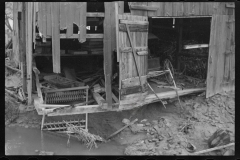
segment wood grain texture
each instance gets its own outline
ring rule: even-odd
[[[53,72],[56,73],[61,73],[60,62],[60,25],[59,21],[60,17],[60,2],[51,2],[52,20],[52,52],[53,68]]]
[[[51,3],[50,2],[46,2],[46,10],[47,8],[46,12],[47,24],[47,36],[52,36],[52,28],[51,13]]]
[[[157,7],[157,11],[150,11],[140,10],[130,9],[132,15],[149,16],[149,17],[156,16],[205,16],[210,16],[215,14],[222,15],[232,15],[234,11],[232,7],[227,9],[226,5],[230,2],[129,2],[130,4],[135,5],[146,5],[150,7]]]
[[[79,37],[79,42],[82,43],[86,41],[86,20],[87,22],[86,17],[87,10],[86,12],[87,8],[87,2],[80,2],[80,9],[79,7],[80,11],[80,15],[79,19],[80,17],[79,24],[80,22],[79,27],[80,34]]]
[[[130,32],[147,32],[148,30],[148,25],[138,25],[134,24],[136,25],[129,25],[129,28]],[[119,24],[119,31],[127,32],[127,30],[125,24]]]
[[[38,14],[38,26],[39,32],[43,33],[42,32],[42,23],[43,25],[42,20],[42,13],[43,15],[42,10],[42,3],[44,2],[38,2],[38,11],[39,9]]]
[[[60,5],[60,29],[62,30],[67,28],[67,22],[66,17],[67,13],[66,15],[67,9],[67,2],[61,2]]]
[[[233,34],[233,30],[231,26],[230,28],[231,23],[228,23],[230,16],[226,15],[214,15],[212,19],[211,30],[209,54],[208,68],[207,85],[207,92],[206,97],[209,97],[213,95],[221,92],[225,90],[230,90],[234,88],[234,84],[231,80],[230,75],[232,71],[235,71],[235,66],[234,64],[234,68],[231,63],[232,55],[234,55],[232,51],[231,39],[231,34]]]
[[[74,9],[74,4],[73,2],[69,2],[66,7],[67,7],[67,13],[66,11],[67,16],[66,14],[67,20],[67,31],[66,36],[67,38],[73,35],[73,26],[74,16],[74,12],[73,7]]]
[[[139,78],[139,77],[134,77],[130,78],[122,80],[122,88],[126,88],[135,86],[139,86],[140,85]],[[140,77],[141,78],[142,85],[143,83],[144,85],[147,81],[147,76],[145,75]]]
[[[42,9],[42,33],[44,38],[46,38],[47,34],[47,14],[46,16],[47,8],[47,4],[46,3],[48,2],[42,2],[42,7],[41,5]]]
[[[32,34],[33,28],[32,30],[33,10],[33,2],[27,2],[27,17],[26,40],[26,48],[27,52],[26,53],[27,71],[27,82],[28,100],[28,104],[30,105],[32,102]]]
[[[105,82],[106,100],[109,109],[112,109],[112,89],[111,85],[112,83],[111,79],[112,75],[112,55],[111,32],[109,31],[112,31],[111,20],[111,16],[114,16],[115,13],[111,13],[112,7],[114,7],[113,3],[109,2],[104,2],[105,11],[104,28],[104,40],[103,38],[104,46],[104,66]]]

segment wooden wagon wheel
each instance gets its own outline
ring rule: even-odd
[[[166,70],[170,69],[171,72],[173,77],[174,77],[174,69],[169,59],[165,59],[164,62],[164,70]],[[173,81],[170,74],[165,74],[166,80],[167,80],[169,84],[173,84]]]

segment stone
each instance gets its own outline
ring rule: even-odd
[[[130,120],[128,119],[124,119],[123,118],[122,123],[127,124],[131,123],[130,122]]]

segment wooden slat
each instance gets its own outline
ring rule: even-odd
[[[52,28],[51,13],[51,3],[50,2],[46,2],[47,7],[46,5],[47,10],[46,11],[47,25],[47,36],[51,36],[52,34]]]
[[[122,88],[126,88],[134,86],[139,86],[140,85],[139,78],[139,77],[134,77],[132,78],[130,78],[122,80]],[[141,78],[142,85],[143,83],[144,85],[147,81],[147,76],[145,75],[140,77],[140,78]]]
[[[151,7],[155,7],[158,9],[154,11],[148,11],[148,15],[149,17],[156,16],[157,16],[157,13],[160,9],[158,3],[159,2],[148,2],[148,6]]]
[[[114,3],[108,2],[104,2],[105,11],[104,28],[104,65],[105,82],[106,100],[109,109],[112,109],[112,89],[111,84],[112,84],[111,80],[112,74],[112,55],[111,36],[111,32],[108,32],[112,30],[111,22],[111,10],[113,6],[114,8]],[[114,14],[115,13],[112,13],[113,15],[115,18]]]
[[[221,85],[224,78],[224,60],[225,54],[227,50],[226,48],[227,38],[227,33],[229,28],[227,26],[228,16],[226,15],[214,15],[212,19],[211,32],[210,38],[209,55],[208,69],[207,84],[207,91],[206,96],[209,97],[213,95],[222,91],[222,89],[223,89]]]
[[[117,58],[117,62],[119,62],[119,28],[118,30],[119,22],[118,16],[119,12],[119,9],[118,2],[115,2],[114,6],[115,4],[115,16],[114,14],[115,18],[115,25],[116,39],[116,46]]]
[[[33,41],[34,45],[33,43],[34,47],[33,47],[35,50],[36,38],[35,34],[36,32],[36,3],[33,3]]]
[[[42,26],[43,22],[42,24],[43,17],[42,4],[44,2],[38,2],[39,6],[38,4],[39,9],[38,14],[38,27],[40,28],[38,28],[41,33],[42,33]]]
[[[32,6],[33,8],[33,2],[27,2],[27,23],[26,42],[26,46],[27,54],[26,52],[27,71],[27,83],[28,99],[28,104],[30,105],[32,102],[32,22],[33,18],[32,17],[33,15],[32,10],[33,12]]]
[[[47,4],[46,3],[48,2],[43,2],[41,8],[42,6],[42,33],[45,39],[47,35],[47,14],[46,16],[47,8]]]
[[[67,13],[66,11],[67,16],[66,14],[67,20],[67,30],[66,37],[68,38],[73,35],[73,27],[74,13],[74,9],[73,11],[74,4],[73,2],[69,2],[66,7],[67,7]]]
[[[66,17],[67,13],[66,15],[67,10],[67,6],[68,4],[67,3],[69,2],[61,2],[60,5],[60,29],[62,30],[67,28],[67,21]]]
[[[165,16],[172,16],[173,10],[173,3],[171,2],[165,2],[165,11],[164,9],[165,13]]]
[[[79,42],[82,43],[86,41],[86,18],[87,2],[79,2],[81,3],[80,6],[81,4],[80,9],[80,18],[79,16],[80,20],[79,22],[80,24],[79,29],[80,33],[79,38]]]
[[[88,17],[104,17],[104,12],[87,12],[86,15]]]
[[[188,49],[201,48],[205,48],[210,46],[207,44],[195,44],[193,45],[184,45],[184,49]]]
[[[130,32],[148,32],[148,25],[129,25],[129,28]],[[119,31],[127,32],[127,30],[125,24],[119,24]]]
[[[95,38],[99,39],[103,39],[104,34],[86,34],[86,38],[91,39]],[[77,38],[80,36],[78,34],[74,34],[71,36],[67,38]],[[67,34],[60,34],[60,38],[64,38],[63,39],[68,37],[65,35]],[[52,37],[47,37],[50,38]]]
[[[53,72],[56,73],[61,73],[60,62],[60,34],[59,36],[60,30],[60,26],[59,22],[60,14],[60,2],[51,2],[52,24],[52,50],[53,68]]]
[[[150,11],[155,11],[159,8],[157,7],[150,6],[136,5],[131,5],[129,6],[130,10],[137,10]]]
[[[124,20],[120,20],[120,23],[127,24],[140,25],[148,25],[149,24],[148,21],[136,21]]]
[[[122,52],[126,52],[127,53],[132,52],[132,47],[124,47],[126,48],[121,48],[119,49],[121,53]],[[148,51],[148,47],[135,47],[136,52],[144,51]]]

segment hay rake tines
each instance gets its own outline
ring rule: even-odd
[[[67,127],[65,122],[63,121],[61,122],[52,122],[44,123],[43,125],[43,129],[41,130],[56,131],[67,131]],[[77,126],[84,129],[86,128],[85,121],[86,120],[71,120],[67,121],[67,123]]]
[[[85,87],[81,87],[69,88],[63,89],[51,90],[45,91],[45,103],[48,104],[56,104],[69,102],[74,101],[86,101],[86,99],[88,95],[88,86],[83,86]]]

